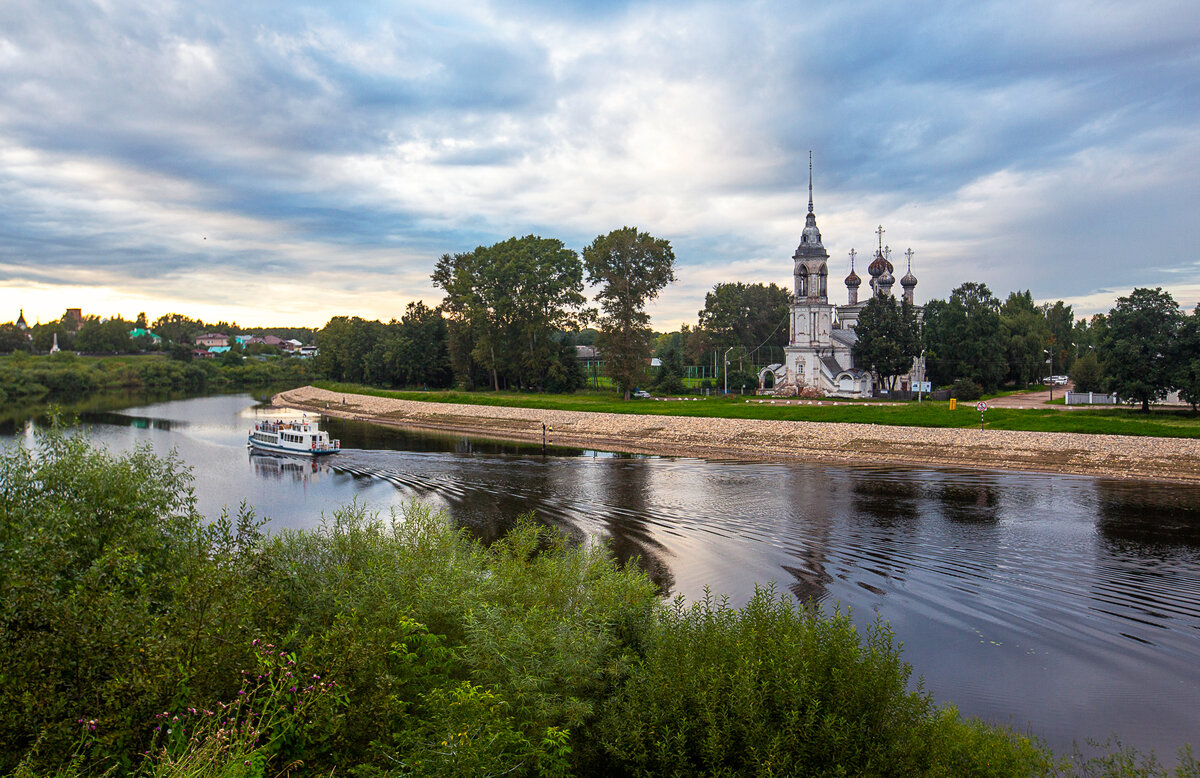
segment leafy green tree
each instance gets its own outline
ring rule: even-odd
[[[512,238],[488,247],[477,247],[473,252],[442,256],[431,278],[447,294],[442,304],[452,331],[450,346],[457,373],[469,372],[472,361],[488,369],[494,389],[499,390],[502,375],[523,388],[542,388],[557,345],[553,339],[555,331],[580,329],[590,316],[583,293],[583,267],[577,254],[557,240],[530,235],[522,238]],[[469,346],[469,359],[461,352]]]
[[[664,348],[659,356],[661,363],[655,387],[657,393],[667,395],[681,394],[686,390],[683,381],[683,361],[679,333],[672,333],[673,337],[668,339]]]
[[[422,301],[409,302],[400,325],[407,341],[406,358],[403,374],[404,384],[441,387],[449,386],[452,378],[450,368],[447,325],[440,311],[430,308]]]
[[[1053,364],[1056,372],[1068,373],[1071,369],[1076,353],[1076,345],[1074,335],[1074,317],[1072,306],[1064,304],[1061,300],[1051,304],[1043,304],[1041,308],[1049,334],[1048,348],[1053,351]]]
[[[699,313],[699,328],[706,330],[714,342],[740,346],[748,352],[753,352],[761,347],[765,354],[778,353],[788,344],[788,331],[786,324],[789,314],[791,298],[787,290],[774,284],[720,283],[706,294],[705,307]]]
[[[861,312],[855,330],[857,340],[853,348],[854,364],[872,371],[879,386],[886,386],[889,392],[894,391],[897,377],[906,373],[912,368],[913,361],[920,353],[922,346],[920,327],[913,308],[908,302],[901,303],[891,296],[877,295],[871,298]]]
[[[573,338],[569,337],[563,337],[560,342],[558,351],[550,362],[545,381],[545,391],[556,393],[572,393],[586,385],[587,377],[578,359]]]
[[[1051,343],[1052,336],[1044,311],[1035,306],[1030,290],[1023,292],[1012,292],[1000,309],[1000,339],[1003,344],[1008,379],[1019,386],[1038,382],[1047,372],[1045,352]]]
[[[48,353],[54,344],[56,335],[59,348],[64,351],[73,349],[74,336],[60,320],[33,326],[30,331],[32,335],[32,344],[35,352]]]
[[[668,240],[656,238],[632,227],[624,227],[596,238],[583,252],[589,282],[600,286],[597,298],[602,310],[597,346],[603,354],[609,375],[628,401],[632,391],[643,379],[650,350],[651,332],[645,306],[669,283],[675,280],[673,271],[675,256]]]
[[[1105,383],[1105,376],[1099,361],[1093,349],[1084,354],[1074,361],[1071,376],[1075,387],[1074,391],[1081,392],[1103,392]]]
[[[953,291],[948,301],[933,300],[925,305],[924,327],[927,346],[927,368],[933,381],[940,384],[952,383],[956,378],[969,378],[990,391],[998,387],[1007,370],[1000,335],[1000,304],[985,284],[970,282],[961,285]]]
[[[192,319],[182,314],[176,313],[167,313],[155,320],[150,328],[153,332],[163,338],[165,342],[178,343],[192,343],[195,336],[207,331],[203,321]]]
[[[91,353],[127,353],[134,350],[134,344],[129,335],[130,323],[118,317],[102,322],[96,317],[90,317],[82,325],[75,338],[75,348],[80,351]]]
[[[339,316],[331,319],[316,335],[318,354],[316,358],[317,368],[321,373],[335,380],[363,383],[371,383],[380,373],[378,355],[375,349],[380,337],[383,326],[377,321],[369,321],[356,317]]]
[[[1174,347],[1171,356],[1173,371],[1172,383],[1184,401],[1190,403],[1194,412],[1200,402],[1200,304],[1193,311],[1192,315],[1182,317]]]
[[[0,353],[13,353],[19,351],[28,351],[30,347],[30,339],[27,332],[21,330],[12,323],[8,323],[0,326]]]
[[[1161,289],[1135,288],[1128,297],[1120,297],[1108,317],[1108,335],[1106,364],[1111,386],[1120,397],[1141,403],[1143,412],[1148,412],[1150,403],[1164,398],[1173,380],[1171,357],[1175,338],[1183,318],[1178,306],[1169,293]]]

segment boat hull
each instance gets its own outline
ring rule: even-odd
[[[276,453],[282,453],[299,456],[308,456],[315,457],[337,453],[341,449],[335,448],[314,449],[310,448],[291,447],[284,445],[267,443],[250,437],[247,442],[250,447],[264,451],[268,451]]]

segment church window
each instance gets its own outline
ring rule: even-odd
[[[801,265],[799,270],[797,295],[800,297],[806,297],[808,294],[808,272],[805,266]]]

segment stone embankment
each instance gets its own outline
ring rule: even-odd
[[[832,463],[917,465],[1054,472],[1116,478],[1200,483],[1200,440],[970,429],[942,429],[873,425],[598,413],[422,402],[337,393],[308,386],[275,395],[274,405],[405,428],[447,432],[518,441],[541,442],[543,424],[553,428],[552,441],[557,445],[636,453],[762,461],[808,461]]]

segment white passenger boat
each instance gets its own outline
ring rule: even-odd
[[[340,440],[330,440],[328,433],[319,430],[316,422],[304,420],[258,421],[249,430],[248,443],[253,447],[265,450],[300,455],[315,456],[335,453],[340,450]]]

